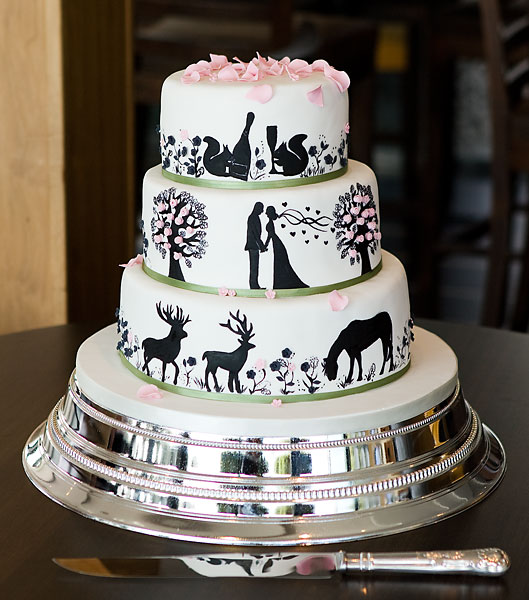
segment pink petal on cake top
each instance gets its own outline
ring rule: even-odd
[[[349,302],[349,296],[340,294],[337,290],[333,290],[328,296],[328,301],[332,311],[341,311],[345,309]]]
[[[246,98],[256,101],[262,104],[266,103],[272,98],[273,94],[273,89],[271,85],[267,84],[253,86],[246,94]]]
[[[196,83],[203,79],[214,81],[218,80],[227,82],[234,81],[260,81],[265,78],[286,75],[294,81],[308,77],[315,72],[320,72],[337,86],[340,92],[346,91],[350,84],[350,79],[344,71],[340,71],[329,65],[325,60],[319,59],[310,64],[302,59],[291,59],[287,57],[277,60],[270,57],[266,59],[257,53],[257,56],[247,63],[235,57],[234,62],[228,61],[227,56],[210,54],[210,61],[202,60],[188,66],[181,78],[182,83],[187,84]]]
[[[324,106],[323,99],[322,87],[321,85],[306,93],[308,101],[322,108]]]
[[[137,397],[141,399],[154,400],[158,400],[162,398],[162,394],[160,390],[156,385],[152,384],[147,384],[140,387],[137,392]]]
[[[136,257],[132,258],[125,264],[121,264],[118,266],[125,268],[127,268],[136,265],[141,265],[143,262],[143,255],[138,254]]]

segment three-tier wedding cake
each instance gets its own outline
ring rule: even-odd
[[[487,494],[501,478],[504,463],[501,445],[463,398],[459,387],[456,356],[441,339],[412,325],[405,271],[397,258],[381,250],[381,224],[377,182],[371,168],[348,158],[348,141],[356,126],[348,121],[348,76],[325,62],[256,57],[248,63],[213,55],[167,78],[162,89],[160,136],[162,164],[149,170],[144,177],[142,223],[143,253],[124,265],[117,339],[114,325],[99,332],[82,344],[67,393],[27,444],[24,457],[27,473],[37,486],[59,502],[92,518],[135,530],[176,538],[247,544],[312,543],[371,536],[412,528],[458,512]],[[71,484],[93,502],[83,503],[65,491]]]

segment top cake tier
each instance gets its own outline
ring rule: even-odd
[[[285,58],[280,61],[258,57],[247,63],[227,61],[226,57],[211,55],[211,61],[202,61],[168,77],[163,84],[161,102],[160,133],[162,164],[165,176],[178,181],[218,187],[275,187],[317,182],[341,175],[347,167],[348,111],[348,75],[331,67],[322,59],[313,63]]]

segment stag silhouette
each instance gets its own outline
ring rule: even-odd
[[[341,332],[336,340],[332,345],[324,362],[324,371],[327,378],[332,381],[336,379],[338,368],[338,357],[344,351],[348,354],[350,361],[349,372],[346,379],[346,383],[352,383],[355,361],[358,366],[358,375],[357,380],[361,381],[363,377],[362,362],[362,352],[380,339],[382,345],[383,363],[379,374],[382,375],[387,361],[390,363],[389,370],[394,370],[393,349],[393,333],[390,315],[386,312],[381,312],[371,318],[364,320],[354,320]]]
[[[256,346],[248,341],[254,336],[252,323],[248,326],[246,315],[240,316],[239,309],[235,315],[230,312],[230,318],[234,319],[238,324],[234,329],[229,318],[227,323],[220,324],[239,336],[238,341],[240,345],[237,349],[231,352],[213,351],[206,351],[203,355],[202,360],[206,360],[207,364],[205,374],[206,391],[211,391],[209,384],[209,375],[212,374],[216,392],[220,390],[216,374],[218,368],[223,369],[227,371],[229,375],[228,380],[228,387],[231,393],[234,391],[234,384],[237,393],[241,393],[241,386],[239,378],[239,373],[243,367],[248,357],[248,351]]]
[[[162,383],[165,379],[166,366],[171,363],[175,368],[174,384],[176,385],[179,372],[179,368],[176,363],[176,359],[181,349],[181,340],[189,335],[183,328],[186,324],[190,322],[189,316],[184,317],[183,309],[176,307],[176,315],[173,316],[173,307],[168,305],[163,311],[161,307],[161,301],[155,305],[160,318],[172,327],[167,337],[161,339],[147,338],[142,342],[142,347],[144,354],[144,364],[142,369],[150,376],[148,366],[151,361],[156,358],[162,362]]]

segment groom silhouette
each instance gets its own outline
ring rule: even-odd
[[[261,239],[262,227],[260,217],[264,209],[263,203],[256,202],[252,211],[247,220],[247,239],[245,249],[249,254],[249,264],[250,270],[249,283],[250,289],[261,289],[258,282],[259,270],[259,253],[266,251],[265,246]]]

